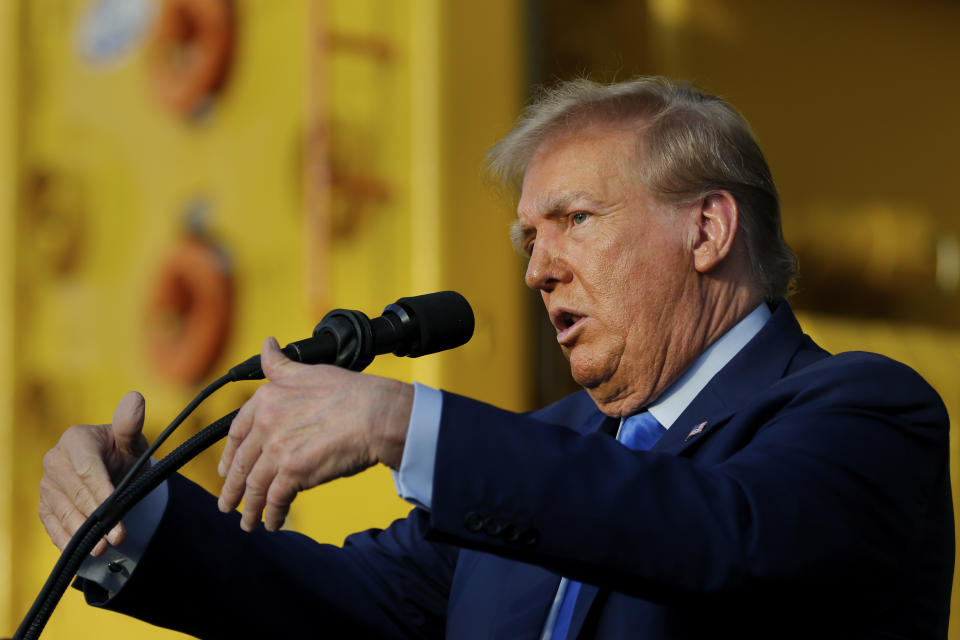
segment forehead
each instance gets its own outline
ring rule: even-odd
[[[524,174],[521,196],[518,205],[518,217],[523,218],[567,207],[576,201],[592,201],[599,203],[626,189],[639,189],[637,170],[637,128],[619,124],[590,124],[589,125],[572,130],[565,130],[551,134],[535,150]]]

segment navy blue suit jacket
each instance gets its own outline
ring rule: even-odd
[[[630,451],[607,435],[616,422],[602,415],[584,392],[532,414],[515,414],[448,393],[444,398],[431,513],[417,509],[385,530],[372,530],[349,537],[342,549],[313,542],[297,533],[240,532],[237,514],[220,515],[213,497],[180,477],[171,482],[171,498],[159,528],[133,576],[119,594],[107,601],[94,585],[84,584],[88,600],[201,637],[361,637],[538,638],[562,574],[585,582],[574,615],[571,637],[590,638],[946,638],[954,545],[948,457],[948,418],[938,395],[911,369],[867,352],[829,355],[803,335],[787,303],[781,303],[766,326],[702,391],[650,453]]]

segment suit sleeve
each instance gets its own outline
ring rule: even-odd
[[[371,530],[349,536],[342,548],[319,544],[302,535],[285,531],[270,534],[261,527],[249,535],[239,528],[239,513],[220,514],[213,496],[179,475],[170,480],[170,499],[153,539],[124,588],[111,598],[93,582],[79,580],[88,602],[201,638],[235,638],[239,637],[412,638],[442,637],[449,588],[457,553],[453,548],[424,541],[426,513],[417,509],[385,530]]]
[[[792,589],[821,589],[827,598],[843,598],[855,587],[876,591],[876,584],[909,583],[930,594],[931,582],[948,597],[953,558],[953,526],[948,474],[947,417],[938,396],[917,375],[902,365],[876,356],[831,359],[778,381],[709,435],[693,456],[631,451],[603,434],[587,435],[452,395],[445,396],[429,532],[435,539],[543,566],[560,574],[640,598],[665,603],[783,593]]]

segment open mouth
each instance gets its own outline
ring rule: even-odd
[[[557,328],[561,331],[571,328],[573,326],[583,317],[573,313],[564,311],[559,314],[556,322]]]
[[[557,331],[557,339],[560,344],[565,345],[571,343],[574,337],[574,332],[576,332],[578,327],[587,317],[567,310],[560,310],[552,314],[553,323]]]

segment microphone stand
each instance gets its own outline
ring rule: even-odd
[[[473,334],[474,316],[468,302],[458,292],[444,291],[400,299],[386,307],[382,316],[371,320],[360,311],[336,309],[327,313],[314,330],[312,337],[289,344],[281,350],[288,358],[307,364],[327,363],[356,371],[364,370],[377,355],[392,352],[399,356],[419,357],[465,344]],[[102,537],[126,515],[133,506],[192,458],[227,435],[233,419],[239,410],[229,413],[191,437],[158,463],[143,471],[154,452],[202,401],[231,381],[264,379],[259,356],[253,356],[208,385],[190,402],[133,465],[111,494],[85,521],[67,544],[53,570],[14,635],[14,640],[30,640],[38,637],[84,559]]]

